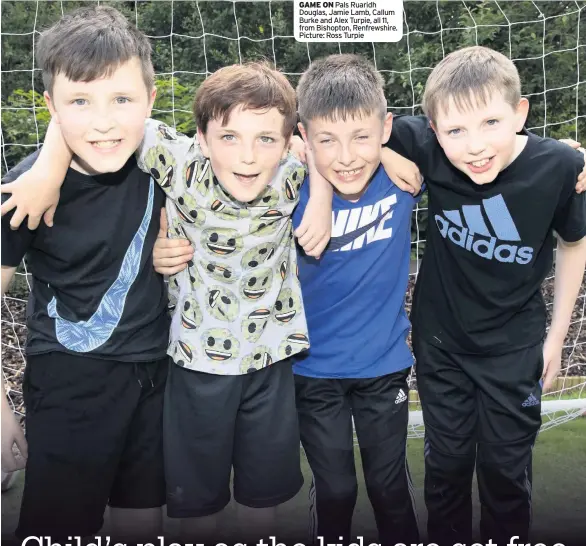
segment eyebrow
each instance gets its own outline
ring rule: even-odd
[[[255,136],[278,136],[282,134],[278,131],[267,130],[265,131],[261,131],[255,134]],[[241,133],[235,130],[228,127],[222,127],[219,132],[226,133],[231,133],[236,135],[240,137]]]

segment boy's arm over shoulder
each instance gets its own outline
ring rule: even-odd
[[[182,134],[162,122],[149,118],[145,122],[145,131],[143,140],[136,152],[137,163],[139,168],[150,175],[154,180],[166,193],[172,197],[179,193],[187,175],[190,165],[198,159],[202,164],[207,161],[195,139]]]
[[[553,148],[556,153],[556,164],[560,169],[552,168],[551,172],[554,177],[556,172],[563,173],[563,180],[559,180],[560,188],[559,198],[554,217],[553,227],[557,234],[565,241],[570,243],[578,241],[586,236],[586,193],[576,193],[575,189],[576,181],[584,166],[584,155],[580,152],[572,149],[566,145],[556,141]]]
[[[429,146],[430,140],[433,134],[428,118],[424,116],[398,115],[393,117],[393,122],[391,134],[386,146],[390,148],[399,154],[415,163],[421,168],[420,163],[425,156],[426,147]]]

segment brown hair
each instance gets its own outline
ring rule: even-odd
[[[203,82],[196,93],[193,108],[198,128],[205,134],[208,124],[212,120],[222,120],[223,125],[227,124],[230,116],[235,107],[241,106],[245,109],[258,110],[276,108],[284,117],[283,133],[285,137],[291,136],[297,120],[295,91],[285,76],[265,63],[252,62],[241,65],[232,65],[220,69]]]
[[[334,54],[313,62],[303,74],[297,87],[298,109],[301,120],[306,126],[309,121],[318,118],[323,118],[333,121],[340,119],[344,121],[349,117],[375,114],[384,120],[387,110],[387,103],[383,92],[384,80],[371,62],[358,55],[350,54]]]
[[[472,46],[455,51],[448,55],[433,69],[426,83],[422,106],[425,113],[431,121],[436,121],[439,110],[446,111],[451,98],[458,109],[464,109],[471,108],[474,100],[485,106],[491,94],[495,92],[501,92],[506,101],[515,109],[521,97],[521,85],[518,72],[513,62],[503,54],[488,48],[480,46]]]
[[[41,34],[37,47],[37,62],[42,71],[43,82],[48,93],[52,94],[55,76],[61,73],[70,80],[88,82],[109,75],[122,64],[135,57],[139,59],[146,88],[150,91],[154,85],[154,71],[151,59],[151,46],[148,38],[133,25],[116,9],[106,6],[95,6],[79,9],[62,17],[57,23]]]

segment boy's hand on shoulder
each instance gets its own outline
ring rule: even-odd
[[[168,223],[165,208],[161,209],[160,229],[153,251],[153,263],[156,272],[167,276],[175,274],[185,269],[189,261],[193,259],[194,251],[190,242],[186,239],[171,239],[167,238]]]
[[[416,196],[421,190],[423,178],[416,164],[408,159],[390,149],[385,147],[381,153],[381,161],[386,172],[389,177],[400,190],[409,193]]]
[[[306,146],[303,140],[297,135],[293,135],[290,140],[289,146],[289,150],[291,154],[295,156],[299,161],[305,164],[307,163],[306,150]]]
[[[580,142],[570,139],[559,139],[559,141],[568,145],[573,148],[578,150],[584,155],[585,163],[584,167],[578,177],[577,182],[575,189],[577,193],[582,193],[586,188],[586,150],[582,147]]]
[[[59,200],[61,184],[57,185],[47,182],[43,174],[33,167],[21,175],[13,182],[1,185],[0,193],[12,194],[2,205],[1,210],[2,216],[16,208],[10,222],[11,229],[17,229],[28,215],[28,228],[32,230],[37,228],[42,218],[48,227],[52,227],[54,216]]]
[[[301,223],[294,233],[298,240],[299,245],[302,247],[306,255],[319,259],[326,247],[331,237],[332,219],[332,200],[330,195],[329,197],[319,198],[310,197],[305,210]]]
[[[552,339],[548,336],[544,344],[543,353],[544,364],[542,376],[543,384],[542,390],[545,394],[552,386],[553,382],[560,372],[561,368],[561,363],[563,340],[561,342],[556,339]]]

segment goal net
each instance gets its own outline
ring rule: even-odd
[[[259,59],[269,60],[295,84],[312,60],[334,52],[359,53],[372,61],[383,76],[389,109],[395,113],[419,114],[425,81],[434,65],[449,52],[464,46],[478,44],[499,50],[515,61],[521,75],[523,90],[531,105],[527,128],[540,135],[586,141],[586,96],[583,82],[586,32],[584,5],[578,2],[458,2],[452,1],[404,2],[403,39],[396,43],[298,43],[294,38],[292,1],[137,1],[100,3],[114,5],[152,39],[158,96],[153,116],[190,135],[196,131],[191,112],[192,97],[200,82],[224,65]],[[65,13],[96,1],[6,1],[2,2],[1,61],[1,131],[2,175],[41,144],[50,117],[42,97],[43,85],[34,59],[39,33]],[[586,287],[583,283],[564,346],[563,369],[553,391],[544,397],[544,430],[584,413],[586,406]],[[24,364],[23,348],[26,335],[25,308],[31,280],[23,263],[2,305],[2,366],[11,403],[16,413],[23,415],[21,386]],[[414,213],[412,233],[412,275],[407,301],[408,306],[426,239],[427,210],[425,197]],[[411,437],[419,437],[424,433],[415,389],[411,398]],[[551,313],[554,276],[553,270],[543,288],[548,309]]]

